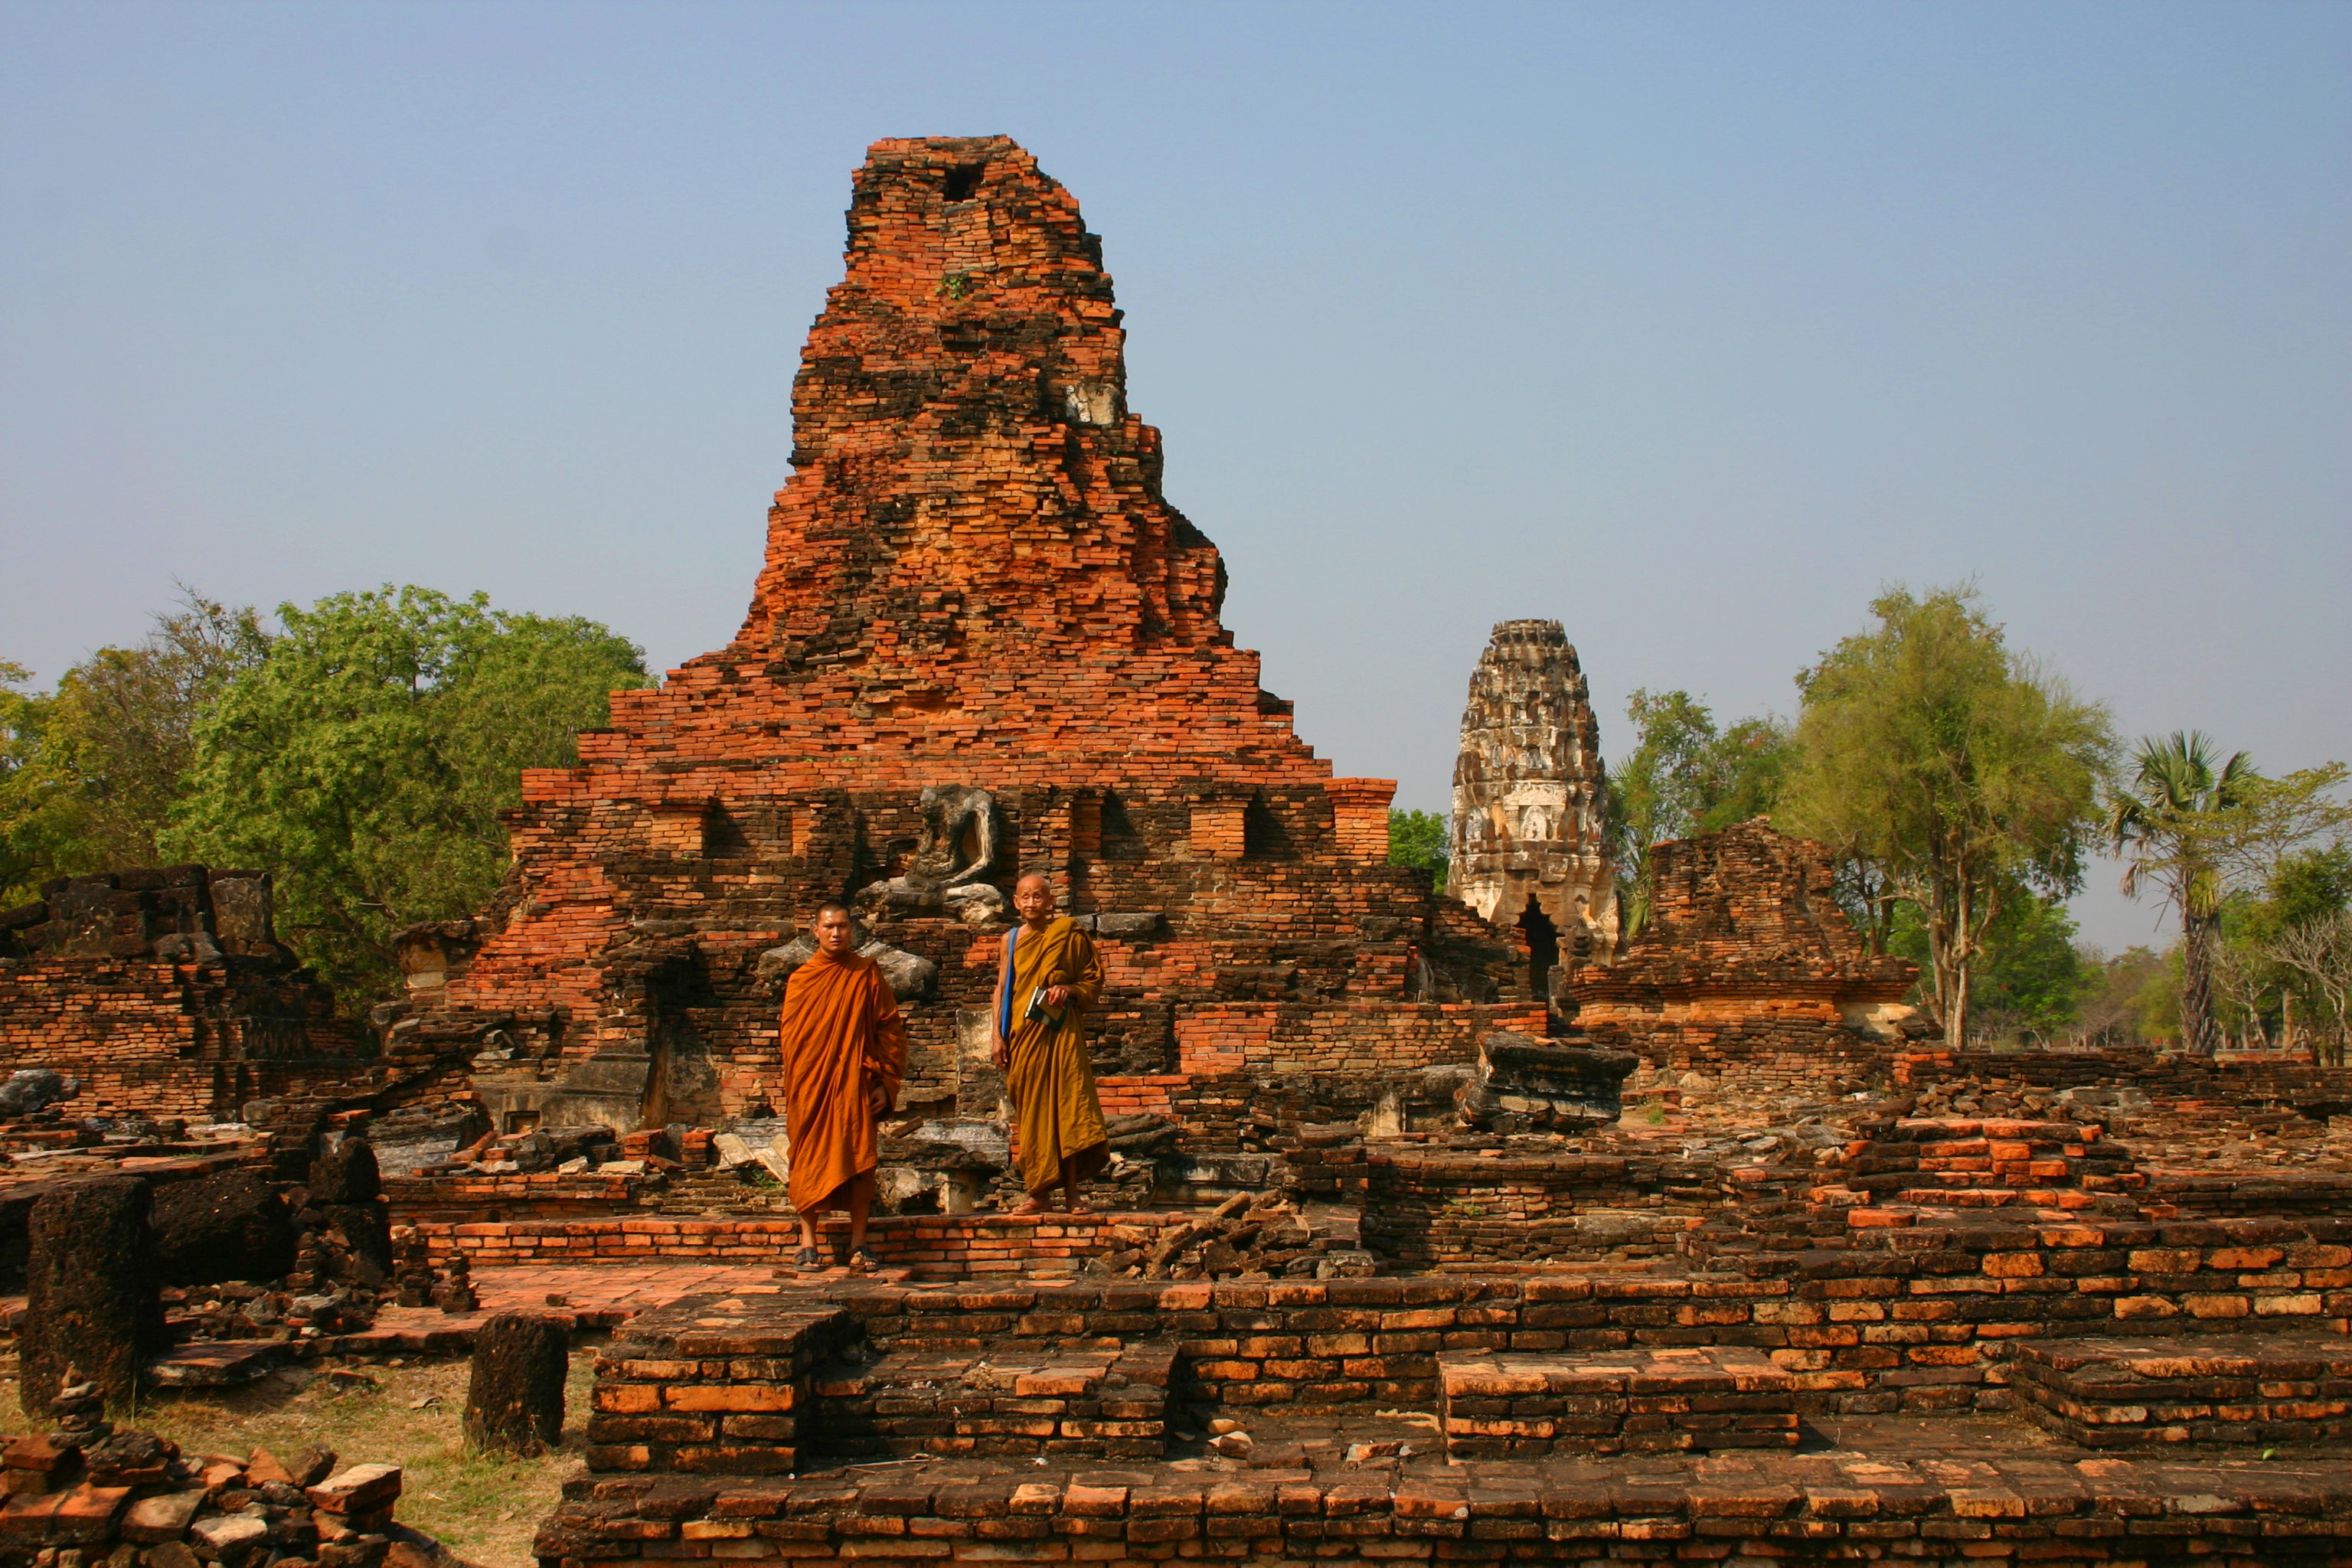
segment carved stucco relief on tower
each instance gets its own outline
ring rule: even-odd
[[[1518,927],[1528,935],[1536,979],[1548,991],[1550,964],[1607,962],[1619,937],[1614,877],[1606,851],[1602,765],[1596,725],[1576,653],[1556,620],[1514,620],[1497,624],[1470,682],[1452,795],[1450,891],[1496,924]]]

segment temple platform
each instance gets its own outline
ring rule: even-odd
[[[1490,1354],[1441,1352],[1438,1357],[1438,1415],[1447,1455],[1459,1458],[1539,1458],[1558,1454],[1699,1452],[1735,1448],[1795,1448],[1800,1441],[1795,1378],[1761,1352],[1745,1347],[1691,1346],[1577,1352]]]
[[[2338,1336],[2212,1336],[2188,1342],[2154,1337],[2024,1342],[2012,1359],[2021,1414],[2052,1431],[2087,1447],[2115,1449],[2190,1443],[2280,1445],[2336,1443],[2352,1436],[2352,1342]]]
[[[2352,1555],[2343,1462],[2264,1462],[2254,1457],[2139,1463],[2042,1446],[1997,1422],[1881,1422],[1804,1453],[1460,1462],[1386,1444],[1266,1445],[1269,1463],[1200,1457],[1139,1465],[954,1459],[839,1466],[800,1477],[581,1475],[541,1531],[536,1549],[547,1565],[720,1560],[898,1558],[961,1563],[1160,1563],[1184,1557],[1276,1562],[1896,1562],[1958,1568],[1992,1562],[2106,1568],[2114,1564],[2339,1564]],[[1358,1447],[1391,1447],[1387,1455],[1347,1457]]]

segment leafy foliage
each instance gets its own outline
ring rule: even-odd
[[[470,913],[493,891],[508,858],[499,812],[520,802],[519,771],[573,762],[577,731],[604,722],[610,691],[646,683],[640,649],[593,621],[494,612],[482,594],[460,602],[419,587],[388,587],[278,609],[282,630],[260,663],[235,677],[197,726],[188,789],[163,839],[167,852],[190,858],[266,867],[277,872],[281,933],[353,1000],[388,991],[394,980],[390,937],[406,924]]]
[[[2178,731],[2168,737],[2142,740],[2131,784],[2111,793],[2105,832],[2110,849],[2126,861],[2121,889],[2129,897],[2152,885],[2179,919],[2182,936],[2181,1026],[2186,1047],[2199,1055],[2211,1055],[2221,1042],[2213,993],[2219,964],[2240,1007],[2251,1007],[2263,978],[2244,953],[2221,956],[2225,908],[2233,893],[2284,875],[2289,897],[2314,913],[2346,877],[2341,841],[2307,861],[2295,858],[2312,839],[2352,826],[2352,811],[2336,795],[2347,773],[2342,763],[2299,771],[2273,780],[2261,775],[2242,752],[2219,761],[2209,738],[2198,731]],[[2275,942],[2295,920],[2276,907],[2255,919],[2264,934],[2253,940]]]
[[[59,794],[53,775],[40,766],[42,741],[49,726],[53,699],[26,689],[32,673],[19,665],[0,660],[0,907],[22,901],[40,881],[55,873],[77,836],[69,797]]]
[[[2311,1014],[2324,1030],[2322,1059],[2342,1067],[2352,1046],[2352,912],[2340,909],[2297,921],[2263,945],[2263,954],[2282,970],[2288,972],[2306,996]]]
[[[2213,947],[2220,931],[2225,883],[2211,838],[2212,823],[2243,805],[2253,773],[2244,752],[2235,752],[2217,767],[2209,739],[2202,732],[2182,731],[2163,739],[2143,739],[2136,756],[2134,786],[2113,792],[2105,831],[2110,850],[2126,861],[2121,890],[2134,898],[2147,881],[2163,888],[2165,900],[2181,918],[2183,956],[2182,1023],[2188,1047],[2198,1055],[2214,1055],[2220,1041],[2212,1006]]]
[[[1982,960],[1971,998],[1971,1027],[1979,1038],[1996,1039],[2056,1036],[2079,1020],[2087,995],[2100,984],[2101,973],[2078,947],[2076,924],[2063,901],[2029,895],[2008,901],[1985,932]],[[1931,972],[1924,920],[1915,905],[1906,902],[1894,916],[1886,950],[1921,964],[1924,974]]]
[[[1447,817],[1441,814],[1412,810],[1391,809],[1389,814],[1389,864],[1419,868],[1431,877],[1433,891],[1444,892],[1449,873],[1449,825]]]
[[[103,647],[68,671],[48,697],[13,693],[0,700],[9,759],[0,768],[0,901],[28,897],[48,877],[116,867],[153,865],[163,858],[159,840],[193,763],[194,721],[231,678],[260,662],[269,640],[254,609],[225,607],[184,586],[180,607],[157,616],[150,636],[135,647]]]
[[[1619,875],[1619,900],[1622,936],[1629,940],[1645,922],[1648,906],[1648,855],[1653,845],[1717,830],[1769,811],[1789,760],[1788,727],[1772,718],[1750,718],[1720,729],[1709,709],[1681,689],[1657,693],[1637,689],[1628,700],[1627,715],[1634,734],[1633,745],[1609,773],[1607,795],[1609,850]]]
[[[2073,1034],[2079,1043],[2090,1046],[2114,1045],[2178,1037],[2178,982],[2168,957],[2145,946],[2135,946],[2112,956],[2086,945],[2080,952],[2087,980]]]
[[[1874,601],[1874,627],[1843,640],[1799,679],[1803,702],[1778,816],[1790,826],[1869,867],[1889,896],[1916,906],[1925,935],[1935,1006],[1950,1045],[1966,1044],[1973,981],[1982,966],[1989,933],[2007,905],[2036,895],[2056,899],[2074,892],[2114,741],[2108,715],[2011,651],[1971,586],[1914,594],[1896,587]]]

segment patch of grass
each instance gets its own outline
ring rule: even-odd
[[[404,1467],[404,1491],[394,1510],[397,1521],[434,1535],[459,1556],[486,1568],[534,1568],[531,1542],[538,1525],[559,1500],[561,1480],[578,1465],[593,1375],[593,1351],[574,1349],[566,1394],[566,1426],[559,1449],[536,1458],[512,1459],[467,1450],[459,1426],[471,1364],[464,1360],[358,1367],[376,1383],[346,1387],[321,1374],[299,1390],[277,1375],[241,1388],[156,1393],[134,1415],[119,1423],[153,1430],[191,1452],[245,1459],[257,1446],[280,1452],[310,1443],[333,1449],[341,1464],[391,1462]],[[16,1410],[14,1366],[0,1383],[0,1401]]]

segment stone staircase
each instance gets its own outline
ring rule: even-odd
[[[587,1436],[589,1465],[597,1471],[786,1474],[835,1460],[883,1458],[1052,1457],[1062,1459],[1155,1459],[1166,1455],[1168,1405],[1179,1355],[1171,1341],[1118,1335],[961,1334],[928,1324],[879,1340],[866,1334],[867,1319],[835,1307],[698,1296],[640,1314],[600,1357]]]
[[[1898,1119],[1872,1130],[1872,1137],[1844,1152],[1841,1181],[1814,1189],[1814,1202],[1951,1210],[2018,1206],[2131,1215],[2137,1209],[2129,1195],[2147,1184],[2123,1146],[2106,1142],[2098,1124],[2015,1120]]]
[[[1835,1162],[1816,1171],[1811,1185],[1781,1180],[1759,1187],[1750,1201],[1712,1217],[1684,1238],[1682,1251],[1696,1262],[1752,1274],[1791,1271],[1825,1252],[1883,1245],[1885,1231],[2030,1226],[2084,1219],[2127,1220],[2140,1218],[2148,1179],[2121,1145],[2107,1141],[2097,1124],[2005,1119],[1889,1119],[1864,1128],[1865,1136],[1838,1151]]]
[[[1732,1449],[1795,1449],[1801,1438],[1795,1378],[1759,1350],[1731,1345],[1491,1354],[1448,1352],[1438,1356],[1438,1415],[1448,1456],[1455,1459],[1541,1458],[1555,1455],[1702,1452]]]
[[[811,1456],[824,1458],[877,1457],[1052,1456],[1109,1459],[1159,1458],[1166,1453],[1166,1408],[1177,1352],[1166,1342],[1059,1351],[1031,1343],[995,1343],[978,1349],[898,1348],[869,1361],[844,1358],[815,1369],[804,1442]]]
[[[2352,1439],[2352,1342],[2337,1336],[2269,1335],[2021,1341],[2011,1363],[2020,1411],[2037,1425],[2084,1447],[2102,1449],[2138,1449],[2189,1443],[2250,1444],[2329,1443]]]
[[[698,1170],[682,1169],[671,1172],[656,1197],[645,1206],[663,1215],[685,1216],[712,1215],[748,1216],[790,1214],[790,1208],[782,1185],[755,1184],[741,1168],[709,1167]]]

